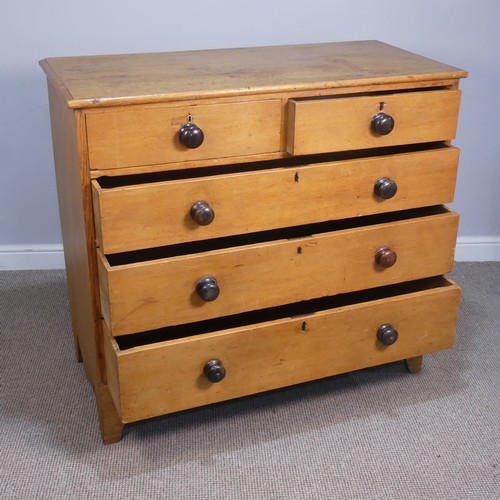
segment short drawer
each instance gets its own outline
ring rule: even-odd
[[[281,100],[256,101],[216,104],[198,104],[179,106],[162,106],[151,108],[127,107],[123,108],[88,112],[86,118],[90,169],[107,169],[228,157],[275,152],[280,151],[281,107]],[[189,119],[202,130],[204,135],[203,143],[199,147],[189,148],[180,143],[179,129],[187,123]]]
[[[395,294],[382,290],[363,297],[364,302],[350,303],[349,299],[342,305],[308,313],[298,317],[284,317],[269,321],[190,336],[188,326],[185,337],[124,349],[120,348],[120,339],[112,338],[105,324],[105,356],[108,386],[123,422],[129,422],[342,373],[429,353],[452,347],[460,295],[460,288],[442,277],[416,284],[407,284]],[[210,382],[203,371],[209,360],[218,360],[225,370],[225,377],[218,383]],[[388,325],[397,331],[397,340],[391,345],[385,345],[377,338],[381,325]]]
[[[274,168],[239,173],[111,187],[93,180],[93,195],[97,244],[105,254],[109,254],[248,233],[319,222],[447,203],[453,201],[459,150],[453,147],[441,147],[433,149],[284,168]],[[391,182],[397,189],[396,193],[376,191],[381,179]],[[212,222],[197,217],[195,209],[203,202]]]
[[[297,155],[353,150],[359,149],[449,140],[455,137],[458,118],[461,92],[457,90],[432,90],[369,95],[350,97],[339,97],[297,100],[290,100],[288,111],[288,124],[287,149],[290,154]],[[394,119],[394,129],[385,135],[373,131],[372,120],[381,111]]]
[[[458,225],[458,215],[441,206],[431,209],[342,221],[338,225],[330,223],[321,228],[329,231],[316,234],[311,233],[319,227],[309,227],[311,236],[277,232],[274,237],[287,235],[291,237],[182,255],[178,255],[146,261],[123,264],[123,254],[114,259],[99,252],[99,274],[103,316],[112,334],[116,336],[228,315],[326,296],[443,274],[451,271]],[[395,255],[398,260],[390,267],[382,267],[389,264]],[[221,292],[213,301],[214,290]],[[207,283],[208,288],[203,288],[201,283]],[[145,259],[148,253],[138,256]]]

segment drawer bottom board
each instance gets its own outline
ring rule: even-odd
[[[460,289],[455,283],[438,277],[434,286],[403,294],[335,308],[297,317],[289,317],[276,320],[120,350],[117,342],[108,332],[105,323],[105,349],[108,385],[119,414],[125,423],[278,388],[434,352],[452,347],[460,297]],[[209,382],[203,374],[205,363],[212,359],[220,359],[226,371],[225,379],[218,383]],[[397,342],[385,347],[377,338],[377,329],[389,322],[399,333]]]

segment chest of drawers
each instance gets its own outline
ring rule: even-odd
[[[403,359],[411,372],[419,371],[422,355],[453,346],[460,288],[441,275],[451,271],[459,217],[442,204],[453,201],[459,151],[450,144],[456,132],[460,101],[459,80],[466,72],[376,41],[225,50],[45,59],[41,64],[48,78],[56,173],[76,353],[95,389],[103,440],[108,443],[120,439],[125,423]]]

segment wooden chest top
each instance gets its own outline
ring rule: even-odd
[[[175,100],[230,96],[317,89],[323,89],[404,82],[433,81],[466,77],[466,71],[429,59],[378,41],[360,41],[316,44],[161,53],[48,58],[41,62],[42,67],[64,96],[69,108],[80,108],[160,102]]]

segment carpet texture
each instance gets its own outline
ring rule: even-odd
[[[66,293],[65,273],[61,271],[0,272],[0,499],[283,499],[500,499],[500,263],[459,263],[451,277],[464,287],[455,349],[426,356],[421,374],[409,375],[401,362],[129,425],[121,442],[107,446],[101,444],[93,392],[80,364],[75,361]]]

